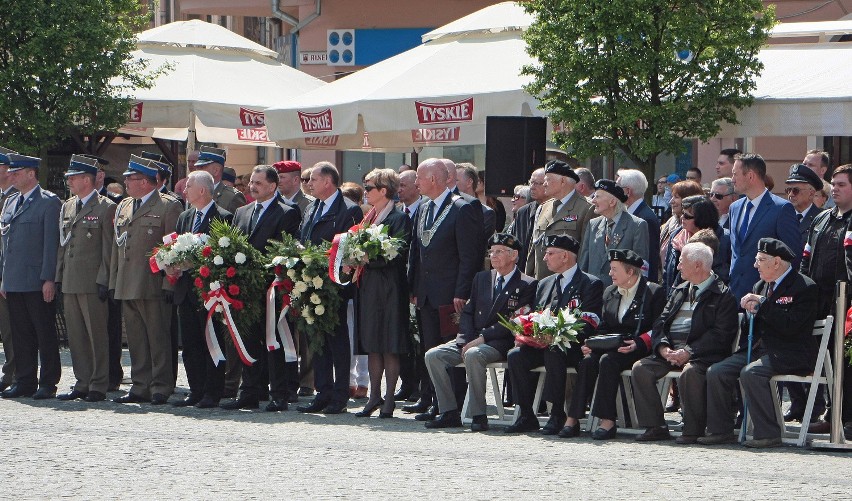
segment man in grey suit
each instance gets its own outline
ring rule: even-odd
[[[56,195],[39,187],[38,180],[39,158],[9,153],[9,172],[19,193],[8,199],[0,216],[0,233],[3,243],[2,266],[2,288],[0,292],[8,301],[14,346],[16,355],[16,383],[1,394],[5,398],[11,398],[31,396],[35,399],[54,398],[61,373],[61,368],[55,324],[55,280],[58,239],[59,212],[62,203]],[[39,359],[41,362],[41,374],[37,377]]]
[[[0,296],[0,340],[2,340],[5,361],[2,366],[2,378],[0,378],[0,393],[15,383],[15,370],[13,345],[9,314],[8,303],[4,297]],[[17,189],[13,186],[11,176],[7,170],[9,166],[8,153],[15,153],[17,152],[0,147],[0,208],[1,210],[6,201],[13,194],[18,193]],[[2,253],[2,246],[0,246],[0,253]]]
[[[627,198],[624,204],[627,212],[645,221],[648,231],[649,253],[648,273],[649,281],[658,282],[659,278],[660,256],[654,249],[660,246],[660,220],[649,206],[645,203],[643,198],[648,186],[648,181],[644,174],[638,169],[619,169],[617,175],[616,184],[622,188]]]
[[[606,287],[612,284],[609,272],[608,250],[616,248],[632,250],[644,259],[643,273],[647,274],[649,255],[648,233],[645,221],[627,212],[624,204],[627,200],[627,196],[621,187],[611,180],[601,179],[595,183],[594,212],[600,216],[591,220],[585,231],[580,252],[579,265],[580,269],[601,279]]]
[[[279,176],[278,191],[281,197],[286,201],[292,202],[298,206],[301,214],[304,214],[305,210],[309,204],[315,200],[313,196],[305,195],[301,189],[301,175],[302,167],[299,162],[291,160],[284,160],[272,164]]]

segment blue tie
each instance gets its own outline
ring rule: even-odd
[[[744,240],[748,229],[749,223],[749,219],[750,213],[753,208],[753,204],[749,201],[746,205],[746,210],[742,219],[738,234],[738,239],[741,245]]]
[[[496,281],[496,285],[494,289],[494,293],[493,298],[495,301],[503,289],[504,279],[502,276],[498,276]]]

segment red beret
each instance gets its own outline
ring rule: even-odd
[[[285,160],[274,163],[273,166],[279,174],[294,172],[301,172],[301,165],[299,162],[290,160]]]

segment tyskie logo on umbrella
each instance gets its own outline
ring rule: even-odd
[[[257,142],[269,142],[267,130],[265,127],[257,127],[259,128],[240,129],[236,129],[237,135],[238,140],[242,141]]]
[[[142,119],[143,106],[143,102],[137,102],[132,105],[129,112],[128,123],[141,123]]]
[[[332,135],[328,136],[313,136],[304,138],[305,145],[308,146],[327,147],[336,146],[338,141],[339,137],[338,135]]]
[[[449,143],[459,141],[460,133],[460,129],[459,125],[454,127],[428,128],[416,129],[411,131],[412,138],[412,142],[417,143]]]
[[[243,126],[250,127],[261,127],[265,125],[265,117],[263,112],[240,107],[240,118]]]
[[[332,131],[333,125],[331,108],[316,113],[298,112],[298,114],[301,126],[304,133],[313,133],[328,132]]]
[[[463,100],[447,103],[434,103],[415,101],[418,120],[419,124],[434,124],[468,122],[473,120],[474,100],[472,97]]]

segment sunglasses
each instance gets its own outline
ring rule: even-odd
[[[518,195],[513,195],[511,199],[512,201],[516,201],[520,199],[522,197]]]
[[[682,216],[683,219],[690,220],[694,220],[695,218],[695,216],[694,215],[690,215],[686,213],[683,213]]]
[[[372,191],[373,189],[377,189],[377,186],[365,185],[364,188],[365,192],[368,193]]]
[[[718,200],[722,200],[724,197],[733,195],[733,193],[722,194],[718,193],[710,193],[710,195],[714,198]]]
[[[791,194],[795,196],[802,192],[802,188],[796,187],[788,187],[786,188],[785,189],[785,193],[789,195]]]
[[[306,178],[301,178],[301,182],[306,183],[310,181],[310,178],[308,177],[304,177]]]

